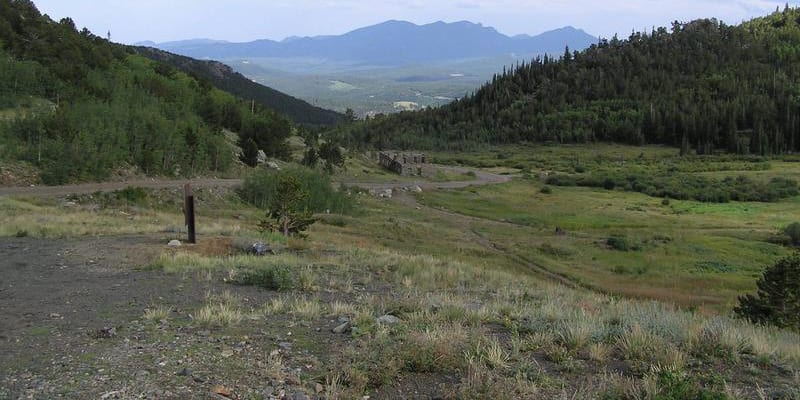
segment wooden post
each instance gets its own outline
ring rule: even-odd
[[[188,242],[192,244],[196,244],[195,219],[194,198],[192,189],[191,184],[187,183],[184,187],[185,193],[185,217],[186,225],[188,229]]]

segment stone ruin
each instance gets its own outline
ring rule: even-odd
[[[427,163],[427,159],[424,153],[399,152],[381,151],[379,154],[379,162],[381,166],[400,175],[407,176],[421,176],[423,171],[422,168]]]

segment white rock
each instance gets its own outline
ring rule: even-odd
[[[168,243],[169,248],[170,247],[179,247],[183,244],[178,240],[173,240]]]
[[[385,324],[390,325],[400,323],[401,321],[398,317],[391,315],[387,314],[377,318],[376,322],[379,324]]]

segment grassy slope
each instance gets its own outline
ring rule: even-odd
[[[207,243],[258,236],[253,229],[260,212],[216,191],[199,192],[201,246],[174,255],[166,254],[153,265],[169,273],[206,279],[233,280],[251,270],[288,268],[290,278],[283,292],[255,310],[227,298],[169,314],[170,323],[153,328],[159,331],[190,325],[212,330],[215,335],[246,336],[271,327],[272,321],[292,320],[294,348],[303,349],[322,360],[297,378],[304,383],[320,382],[327,393],[349,398],[363,394],[388,397],[411,379],[428,382],[432,394],[465,398],[525,398],[582,397],[638,398],[659,394],[668,398],[697,398],[697,392],[680,392],[681,388],[726,394],[727,398],[758,398],[760,386],[767,393],[796,394],[800,351],[796,334],[755,327],[726,317],[733,295],[751,288],[760,267],[787,250],[762,241],[797,212],[798,198],[772,204],[729,203],[721,205],[674,201],[668,206],[641,194],[556,187],[551,195],[540,194],[538,182],[520,179],[500,186],[421,194],[420,201],[482,218],[473,218],[416,205],[414,198],[404,197],[390,201],[360,197],[361,213],[355,216],[326,216],[310,230],[309,239],[275,243],[284,253],[275,259],[259,259],[241,255],[213,257]],[[149,233],[168,239],[181,236],[180,194],[176,191],[153,192],[147,200],[130,205],[116,198],[79,198],[73,207],[60,207],[58,201],[0,198],[0,235],[7,236],[22,230],[37,236],[88,234]],[[617,298],[549,283],[508,255],[520,256],[609,290],[685,304],[706,304],[711,317],[652,302]],[[616,252],[604,248],[604,239],[615,231],[636,239],[670,236],[672,241],[645,245],[640,252]],[[358,330],[336,346],[326,346],[314,327],[327,326],[340,317],[349,318]],[[541,149],[557,167],[577,148]],[[725,272],[695,271],[698,261],[718,261],[735,269]],[[375,325],[375,317],[387,313],[398,315],[403,321],[397,326]],[[529,148],[504,148],[505,160],[532,156]],[[601,150],[611,158],[641,150],[615,146]],[[282,361],[287,370],[304,360],[291,355]],[[670,149],[644,149],[645,154],[669,156]],[[615,273],[612,269],[619,265],[644,273]],[[224,365],[209,365],[209,370],[228,376]],[[555,224],[569,232],[563,237],[552,234]],[[475,154],[466,158],[499,159]]]

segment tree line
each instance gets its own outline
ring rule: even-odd
[[[474,93],[445,106],[420,111],[378,116],[330,132],[353,146],[414,148],[467,149],[488,143],[549,142],[567,143],[604,141],[631,144],[664,144],[682,147],[682,151],[703,154],[725,151],[742,154],[775,154],[800,150],[800,10],[787,7],[782,11],[734,27],[713,19],[703,19],[632,34],[628,39],[603,40],[582,52],[567,51],[560,57],[543,56],[503,71]]]

